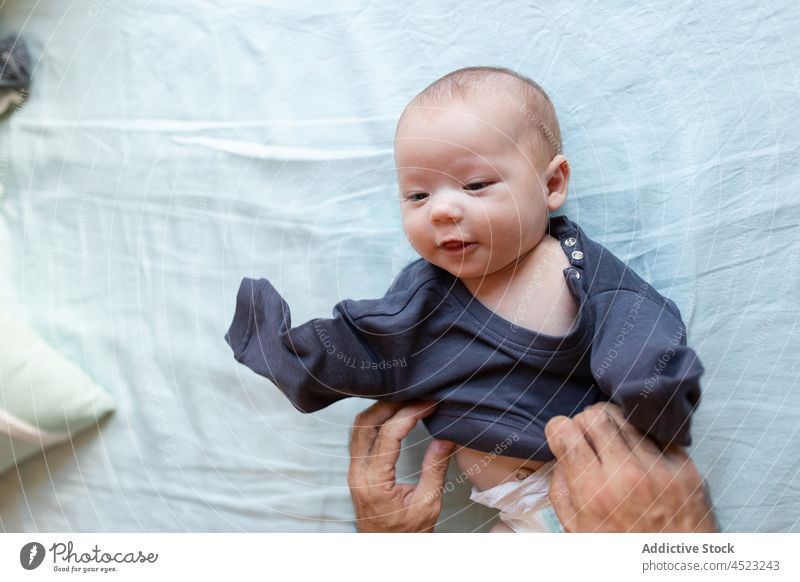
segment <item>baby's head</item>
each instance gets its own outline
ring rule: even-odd
[[[395,139],[395,155],[399,184],[403,225],[408,240],[421,257],[463,279],[478,279],[514,265],[541,241],[547,230],[549,212],[560,208],[566,198],[570,168],[561,151],[560,131],[554,107],[543,89],[534,82],[510,70],[487,67],[471,67],[450,73],[431,84],[410,102],[398,121]]]

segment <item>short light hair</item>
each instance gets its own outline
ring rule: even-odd
[[[529,122],[530,132],[525,132],[535,150],[546,154],[548,161],[563,151],[559,124],[554,105],[545,90],[537,83],[528,77],[507,68],[487,66],[464,67],[449,73],[433,82],[414,97],[406,110],[413,105],[423,106],[437,103],[455,98],[467,98],[480,90],[499,92],[506,101],[517,108]]]

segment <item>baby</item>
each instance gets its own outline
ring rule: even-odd
[[[435,411],[423,421],[432,435],[458,443],[457,462],[473,486],[472,500],[501,510],[497,531],[558,531],[559,524],[546,498],[553,456],[544,438],[544,425],[555,415],[573,416],[599,399],[617,402],[630,422],[662,444],[688,445],[690,417],[699,400],[702,366],[687,343],[679,310],[567,217],[549,215],[564,205],[571,169],[562,152],[559,124],[551,100],[538,84],[512,70],[475,66],[450,73],[423,90],[404,110],[396,128],[395,151],[403,226],[408,240],[420,256],[400,273],[382,299],[345,300],[334,306],[332,319],[316,319],[292,328],[289,306],[267,280],[244,279],[239,290],[234,318],[226,337],[236,359],[272,381],[301,412],[313,412],[349,396],[389,401],[426,400],[438,403]]]

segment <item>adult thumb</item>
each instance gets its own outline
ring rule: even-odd
[[[443,440],[435,439],[427,448],[423,461],[421,475],[415,494],[418,499],[428,502],[432,501],[440,496],[442,491],[451,455],[455,447],[455,443]]]

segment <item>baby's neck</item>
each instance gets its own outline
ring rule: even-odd
[[[525,329],[558,337],[566,336],[575,326],[578,316],[578,304],[567,286],[564,271],[569,265],[569,261],[558,240],[546,235],[533,250],[507,268],[477,280],[462,280],[467,288],[480,303],[501,317]]]
[[[473,278],[461,278],[462,282],[472,295],[481,301],[495,297],[501,297],[513,286],[515,281],[521,278],[527,279],[537,273],[541,273],[541,268],[537,270],[537,266],[547,261],[553,251],[552,243],[556,243],[557,250],[561,253],[560,246],[557,240],[546,233],[541,240],[528,251],[518,257],[508,265],[490,274]]]

